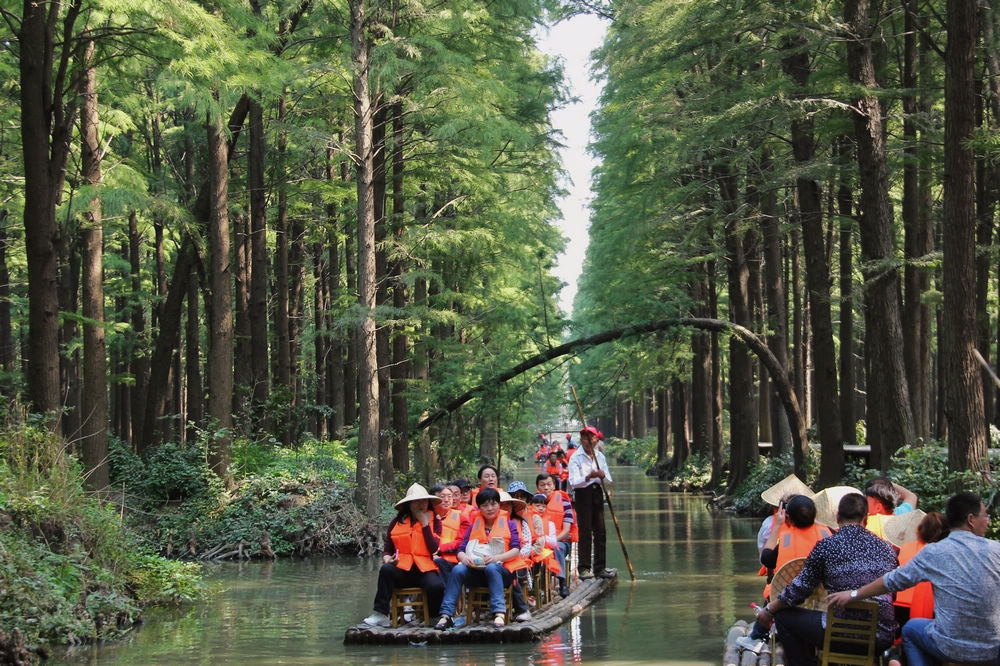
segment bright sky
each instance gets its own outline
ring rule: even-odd
[[[580,100],[552,113],[553,127],[563,132],[565,146],[561,152],[563,164],[572,182],[562,183],[569,194],[558,202],[563,215],[559,225],[569,242],[565,253],[559,256],[555,275],[568,285],[560,292],[559,303],[564,312],[570,315],[577,288],[577,281],[585,254],[588,238],[591,172],[596,162],[586,151],[590,138],[590,114],[597,106],[600,87],[590,77],[590,52],[601,45],[607,22],[592,16],[581,15],[559,23],[548,32],[539,34],[539,47],[545,53],[559,57],[563,60],[569,91]]]

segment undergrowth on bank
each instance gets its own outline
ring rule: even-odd
[[[48,645],[112,639],[131,628],[142,607],[150,603],[179,602],[197,598],[202,592],[199,568],[188,563],[174,562],[158,556],[145,548],[122,520],[110,495],[97,496],[84,490],[80,466],[61,441],[43,428],[23,426],[0,431],[0,635],[20,635],[28,648],[42,655]]]
[[[199,559],[269,558],[296,555],[372,552],[376,547],[375,525],[388,523],[393,511],[387,500],[380,515],[373,518],[360,512],[353,502],[354,457],[342,441],[308,441],[289,449],[272,442],[237,441],[233,444],[233,483],[229,490],[209,468],[205,441],[186,444],[167,443],[145,460],[118,442],[111,447],[112,484],[124,490],[130,520],[140,527],[146,543],[164,556]]]

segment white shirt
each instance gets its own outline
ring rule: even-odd
[[[598,477],[586,478],[590,472],[599,469],[605,471],[605,478],[606,482],[612,482],[610,471],[603,453],[595,449],[593,458],[587,455],[586,451],[581,447],[570,459],[568,467],[568,480],[571,487],[580,488],[600,483],[602,479]]]

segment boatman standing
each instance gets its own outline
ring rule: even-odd
[[[604,515],[604,491],[601,484],[612,480],[604,454],[597,449],[597,444],[604,436],[595,426],[586,426],[580,432],[581,449],[570,458],[568,472],[568,481],[574,492],[574,503],[579,524],[579,579],[593,578],[595,574],[600,577],[615,577],[616,571],[606,569],[606,533]]]

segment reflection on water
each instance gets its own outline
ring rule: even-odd
[[[710,514],[703,498],[665,492],[666,485],[629,468],[615,470],[614,507],[638,580],[631,584],[614,525],[608,516],[608,563],[620,571],[618,588],[538,643],[489,645],[344,646],[344,629],[371,613],[379,558],[347,558],[210,565],[205,574],[214,592],[205,602],[178,609],[157,609],[146,614],[146,624],[119,644],[77,648],[50,661],[59,664],[351,664],[543,666],[585,663],[649,663],[699,665],[720,663],[725,629],[737,618],[750,619],[749,603],[759,598],[764,581],[757,577],[756,531],[760,521]],[[531,481],[537,470],[525,468],[520,478]]]

